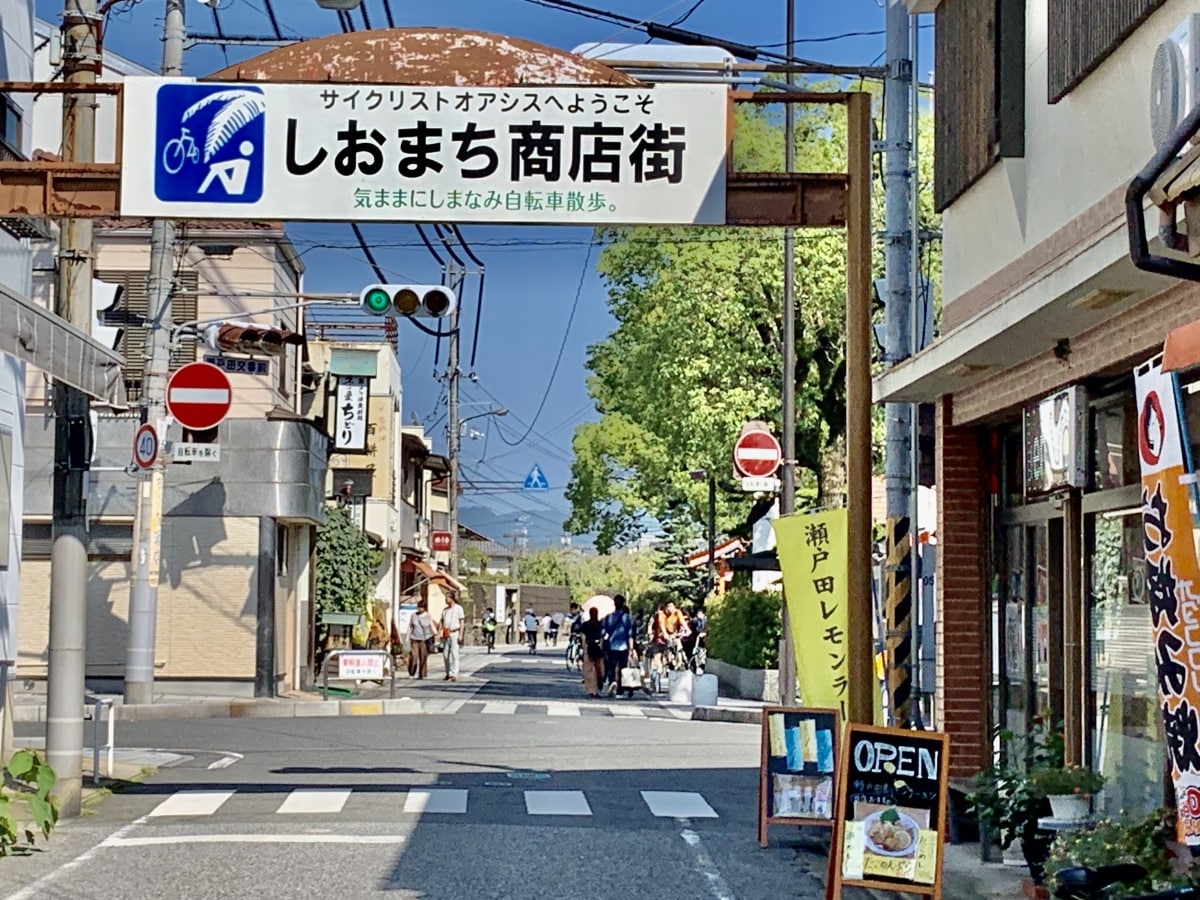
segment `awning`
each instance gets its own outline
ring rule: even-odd
[[[1164,343],[1162,368],[1164,372],[1180,371],[1200,365],[1200,320],[1198,320],[1169,332]]]
[[[463,593],[467,591],[466,585],[446,572],[440,570],[421,560],[411,557],[406,557],[402,564],[404,570],[417,572],[424,578],[431,582],[440,582],[458,593]]]

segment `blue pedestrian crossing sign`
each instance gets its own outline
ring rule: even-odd
[[[539,465],[535,464],[523,483],[523,490],[530,491],[548,491],[550,486],[548,480]]]

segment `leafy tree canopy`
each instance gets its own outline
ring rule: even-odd
[[[315,551],[316,565],[314,602],[317,619],[328,613],[346,613],[364,615],[368,613],[374,586],[374,578],[382,560],[344,508],[335,506],[326,509],[326,522],[318,528]]]

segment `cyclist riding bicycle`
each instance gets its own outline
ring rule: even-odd
[[[481,628],[483,632],[485,644],[490,652],[495,643],[495,635],[498,624],[496,616],[493,609],[489,607],[484,616],[481,624]]]
[[[651,627],[651,641],[646,653],[648,662],[652,665],[657,655],[672,652],[682,653],[682,641],[691,634],[691,630],[682,611],[678,609],[673,601],[669,601],[655,614]]]

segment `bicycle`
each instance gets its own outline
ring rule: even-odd
[[[688,667],[695,675],[703,675],[705,671],[707,662],[707,652],[705,644],[706,632],[701,632],[698,637],[688,662]]]
[[[565,653],[565,663],[568,671],[582,671],[583,647],[582,636],[578,634],[571,634]]]
[[[481,627],[483,634],[485,645],[489,654],[493,651],[495,643],[496,627],[495,623],[491,623],[490,626],[486,624]]]
[[[682,671],[688,669],[689,661],[683,649],[681,637],[677,635],[671,635],[663,646],[650,657],[649,677],[652,692],[656,694],[663,690],[665,681],[664,674],[673,671]]]
[[[180,128],[180,135],[170,141],[165,145],[162,156],[163,167],[166,172],[173,175],[178,173],[183,167],[185,162],[198,162],[200,158],[200,153],[199,149],[187,128]]]

